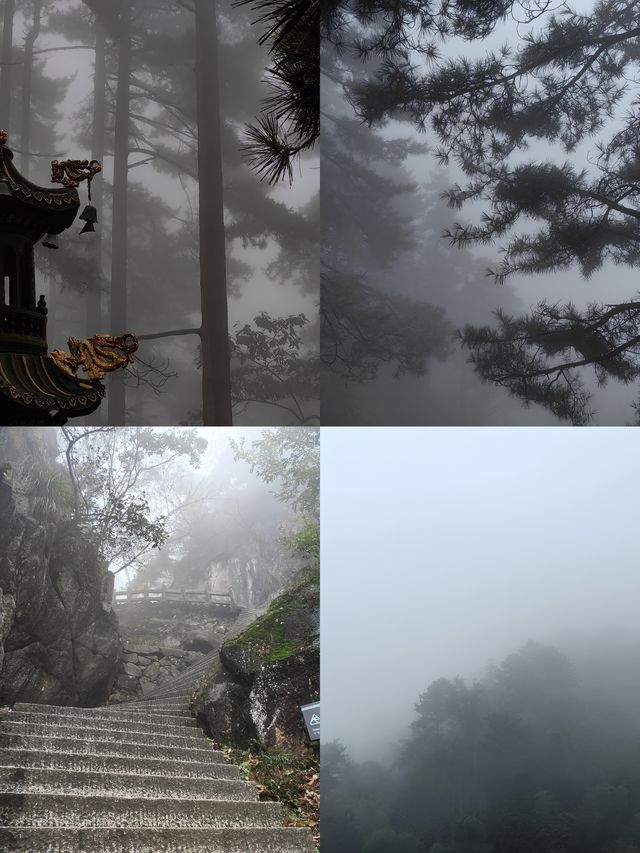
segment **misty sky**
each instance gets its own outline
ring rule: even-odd
[[[384,755],[414,718],[413,706],[433,679],[459,675],[471,679],[482,675],[489,658],[498,662],[529,639],[559,645],[618,632],[638,634],[637,487],[640,464],[638,431],[629,429],[565,430],[534,428],[438,429],[322,428],[322,664],[324,741],[339,738],[359,761]]]

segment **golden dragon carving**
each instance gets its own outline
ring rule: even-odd
[[[138,348],[138,339],[136,335],[128,332],[119,337],[106,334],[98,334],[88,339],[78,339],[71,336],[68,341],[69,353],[59,350],[52,351],[49,356],[57,366],[71,377],[75,379],[79,369],[84,369],[91,379],[102,379],[107,372],[111,372],[133,363],[133,354]]]
[[[60,183],[65,186],[74,188],[79,186],[80,182],[87,180],[89,187],[96,174],[102,171],[102,166],[98,160],[90,160],[73,160],[61,161],[55,160],[51,161],[51,167],[52,171],[51,178],[51,183]]]

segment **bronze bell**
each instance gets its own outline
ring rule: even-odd
[[[95,232],[94,223],[97,223],[97,210],[95,206],[87,204],[79,217],[80,219],[86,221],[80,233]]]

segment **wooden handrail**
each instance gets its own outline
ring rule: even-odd
[[[178,601],[212,603],[218,603],[224,606],[234,604],[233,597],[230,591],[226,593],[217,593],[183,590],[168,590],[164,589],[158,590],[145,589],[120,592],[114,592],[113,604],[124,604],[145,601]]]

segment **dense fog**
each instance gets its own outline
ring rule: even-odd
[[[251,161],[249,127],[270,116],[264,101],[274,97],[272,38],[263,38],[273,21],[255,22],[261,15],[255,4],[216,3],[217,19],[208,3],[86,0],[8,0],[2,6],[3,41],[0,125],[9,132],[8,144],[23,175],[40,186],[50,186],[51,159],[96,158],[105,166],[91,186],[98,217],[96,232],[79,235],[81,222],[61,235],[59,250],[36,247],[38,293],[46,294],[49,348],[65,348],[70,335],[83,339],[104,331],[117,336],[128,330],[141,337],[136,359],[123,381],[110,377],[107,399],[93,421],[114,424],[227,424],[228,382],[224,377],[230,362],[233,424],[297,424],[317,421],[318,183],[320,173],[312,144],[291,158],[291,182],[286,173],[272,184]],[[294,29],[295,40],[317,47],[317,26],[305,21],[303,34]],[[87,201],[85,183],[78,188],[82,205]],[[286,135],[289,118],[286,112],[280,132]],[[230,351],[223,343],[229,333]]]
[[[637,616],[638,583],[635,559],[637,439],[633,430],[451,429],[350,429],[324,430],[322,498],[323,549],[322,664],[324,723],[322,755],[323,849],[330,851],[461,853],[582,853],[640,851],[640,778],[637,771],[640,631]]]
[[[317,540],[319,437],[317,428],[127,428],[71,426],[60,429],[35,429],[4,428],[0,433],[0,464],[25,512],[37,519],[45,513],[76,520],[99,545],[99,554],[114,577],[115,590],[171,590],[231,594],[236,605],[256,609],[270,600],[304,564],[306,551]]]
[[[535,2],[423,4],[421,21],[413,4],[335,0],[327,5],[322,56],[323,292],[323,421],[328,424],[491,425],[632,424],[638,377],[636,330],[624,321],[608,328],[602,314],[624,302],[636,317],[636,178],[630,164],[637,159],[637,63],[634,52],[636,4],[584,1],[567,4]],[[593,56],[585,45],[618,32],[630,49]],[[578,195],[561,198],[562,174]],[[498,309],[520,326],[500,326],[495,314]],[[615,208],[623,197],[629,206],[614,225]],[[586,329],[604,333],[588,345],[581,335]],[[539,312],[542,303],[560,310],[561,318]],[[531,164],[538,170],[526,188],[524,167]],[[451,207],[443,196],[458,185],[457,200]],[[486,274],[511,265],[503,281]],[[578,29],[586,41],[571,54]],[[529,60],[534,71],[518,75]],[[485,93],[474,101],[473,86]],[[490,326],[489,342],[479,331]],[[586,200],[592,190],[601,201]],[[505,337],[513,346],[494,344]],[[604,232],[619,229],[615,239]]]

